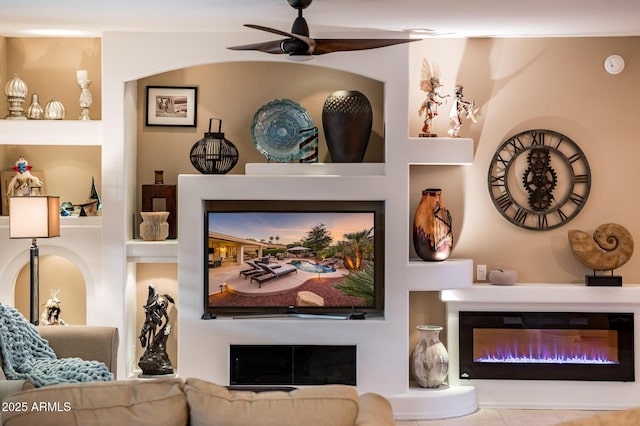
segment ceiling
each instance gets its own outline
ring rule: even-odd
[[[382,31],[401,31],[398,36],[405,36],[405,30],[427,29],[431,36],[462,37],[584,36],[640,36],[640,1],[633,0],[316,0],[304,13],[310,27],[311,36],[332,34],[337,37],[347,34],[354,36],[380,35]],[[67,31],[61,35],[99,37],[104,31],[158,31],[162,32],[203,31],[255,31],[257,38],[264,39],[265,33],[241,27],[246,23],[265,25],[288,31],[297,13],[284,0],[156,0],[152,2],[131,0],[90,1],[85,0],[0,0],[0,34],[5,36],[56,35],[49,32],[34,32],[57,29]]]

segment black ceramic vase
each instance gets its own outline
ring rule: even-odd
[[[338,163],[362,162],[368,145],[372,126],[372,109],[368,98],[360,92],[355,90],[342,90],[332,93],[325,101],[322,113],[323,128],[327,145],[332,161]]]
[[[453,243],[452,224],[452,219],[449,211],[445,206],[442,200],[441,193],[441,189],[430,188],[423,191],[421,199],[416,210],[413,227],[413,240],[415,251],[420,258],[426,261],[439,261],[446,260],[450,255]]]

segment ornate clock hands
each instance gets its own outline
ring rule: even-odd
[[[557,176],[555,171],[550,165],[551,160],[548,147],[532,148],[527,158],[529,166],[525,171],[523,177],[523,183],[529,195],[529,206],[536,211],[544,211],[549,208],[554,198],[552,192],[557,183]]]

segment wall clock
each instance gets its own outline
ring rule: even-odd
[[[491,161],[488,174],[488,186],[490,196],[495,206],[502,216],[515,225],[525,229],[542,231],[558,228],[574,218],[585,205],[590,191],[591,181],[590,168],[586,157],[578,145],[565,135],[549,130],[538,129],[524,131],[509,138],[498,148]]]

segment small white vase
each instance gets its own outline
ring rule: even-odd
[[[169,234],[169,227],[167,220],[170,212],[141,212],[141,214],[143,221],[140,225],[140,236],[146,241],[161,241],[166,239]]]
[[[420,332],[420,339],[412,351],[411,360],[411,373],[420,386],[426,388],[436,388],[445,382],[448,372],[449,358],[448,353],[445,347],[439,339],[439,334],[442,329],[442,326],[425,325],[421,325],[416,327]]]

